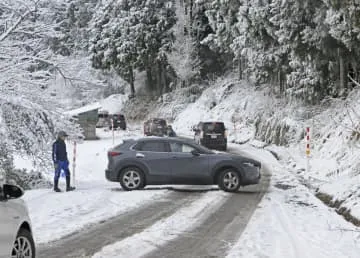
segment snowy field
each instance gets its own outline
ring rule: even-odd
[[[358,197],[360,177],[353,173],[358,154],[357,147],[349,146],[344,137],[338,137],[339,128],[329,123],[328,127],[313,126],[313,139],[309,173],[305,172],[306,162],[304,151],[305,142],[293,143],[289,148],[270,146],[258,141],[251,140],[245,144],[229,144],[232,148],[262,161],[272,172],[272,181],[268,192],[264,197],[249,224],[237,243],[229,246],[228,257],[272,257],[276,258],[307,257],[354,258],[360,255],[360,230],[340,217],[333,208],[329,208],[314,196],[313,187],[333,195],[334,199],[347,200],[342,204],[351,209],[352,214],[360,217]],[[51,189],[27,191],[24,197],[28,204],[33,223],[36,242],[40,244],[55,240],[91,225],[115,216],[123,214],[146,203],[164,198],[171,192],[159,187],[160,190],[124,192],[117,183],[107,182],[103,174],[107,163],[106,151],[113,145],[111,132],[98,130],[99,141],[86,141],[78,146],[76,172],[76,192],[53,193]],[[224,120],[229,132],[229,140],[243,142],[253,138],[255,129],[246,121],[254,119],[253,115],[271,104],[261,91],[251,94],[246,86],[237,88],[234,94],[226,94],[227,87],[234,82],[230,81],[222,82],[223,87],[209,87],[197,101],[187,106],[176,118],[172,125],[179,135],[193,136],[190,127],[200,120]],[[229,195],[218,191],[207,193],[197,200],[139,233],[104,248],[93,257],[139,257],[153,251],[156,247],[174,239],[195,227],[209,216]],[[141,136],[141,124],[136,124],[129,132],[115,132],[115,144],[120,143],[122,139]],[[16,159],[17,167],[31,166],[25,161]],[[295,133],[299,133],[305,124],[295,124]],[[308,188],[303,185],[304,179],[312,183],[312,188]],[[72,160],[72,144],[68,143],[68,151]],[[241,107],[236,110],[237,118],[234,124],[234,106]],[[275,152],[280,160],[276,160],[268,150]],[[214,101],[218,104],[210,109],[209,103]],[[249,97],[239,99],[246,91]],[[108,99],[115,104],[116,96]],[[64,178],[60,186],[64,189]],[[323,118],[327,113],[318,115]],[[295,121],[288,121],[289,125]],[[115,108],[120,111],[120,106]]]
[[[267,151],[255,148],[249,145],[240,145],[232,144],[231,148],[236,149],[258,159],[271,168],[273,175],[270,189],[263,199],[243,235],[233,246],[229,246],[228,257],[272,257],[276,258],[303,257],[348,257],[357,258],[360,251],[360,233],[358,229],[347,222],[333,210],[321,203],[307,188],[300,184],[296,178]],[[120,215],[145,203],[163,198],[170,192],[166,190],[123,192],[118,184],[107,182],[104,176],[104,170],[106,166],[106,152],[112,145],[111,133],[99,130],[98,135],[102,138],[97,141],[86,141],[78,146],[78,150],[76,174],[76,184],[77,190],[73,192],[53,193],[51,189],[27,191],[24,197],[29,207],[37,244],[49,242],[93,224],[117,215]],[[194,202],[139,233],[104,248],[93,257],[139,257],[153,251],[156,247],[169,241],[187,232],[200,223],[228,197],[227,193],[210,191]],[[116,144],[126,137],[139,137],[139,132],[115,132]],[[67,144],[70,151],[73,145]]]
[[[360,220],[360,150],[359,132],[360,106],[360,89],[353,90],[346,102],[342,102],[334,100],[329,102],[325,107],[318,106],[315,111],[295,104],[288,105],[273,97],[264,89],[256,90],[246,82],[237,80],[236,78],[229,77],[224,79],[220,79],[202,93],[201,97],[188,105],[182,110],[173,123],[174,129],[184,135],[192,136],[191,126],[197,124],[200,120],[219,121],[224,121],[229,134],[228,140],[242,143],[247,142],[253,146],[274,151],[279,157],[283,165],[290,171],[309,183],[313,189],[316,189],[333,197],[332,202],[341,202],[339,208],[346,208],[350,214]],[[268,137],[273,136],[273,140],[280,133],[274,129],[275,123],[285,125],[291,129],[282,136],[289,139],[289,147],[268,146],[263,142],[254,140],[255,134],[254,121],[261,116],[263,121],[269,122],[271,126],[263,129]],[[306,127],[310,127],[310,146],[311,150],[310,169],[306,172],[307,166],[305,151],[306,143],[304,135]],[[308,112],[313,112],[313,117],[306,119]],[[216,103],[215,107],[210,103]],[[166,114],[166,110],[161,111]]]
[[[28,205],[34,229],[36,244],[44,243],[55,240],[79,230],[87,226],[123,213],[138,206],[166,195],[168,191],[164,190],[140,192],[123,192],[119,184],[115,183],[107,182],[105,178],[105,169],[107,165],[107,150],[113,145],[111,132],[103,132],[99,130],[98,133],[102,140],[94,141],[87,141],[77,145],[76,184],[76,191],[72,192],[55,193],[50,189],[43,189],[27,191],[24,197]],[[126,132],[115,132],[115,144],[119,144],[123,138],[136,137],[136,135]],[[72,143],[67,143],[69,158],[72,162]],[[65,178],[61,178],[60,188],[65,189]]]

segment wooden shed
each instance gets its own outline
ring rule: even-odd
[[[101,107],[100,103],[95,103],[90,105],[84,106],[80,108],[68,111],[65,114],[73,117],[77,119],[77,121],[82,129],[85,140],[90,140],[99,139],[96,135],[96,125],[98,121],[98,111]]]

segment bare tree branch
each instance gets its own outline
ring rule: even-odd
[[[340,123],[338,120],[337,122],[333,116],[331,116],[329,117],[333,120],[336,125],[342,126],[342,127],[351,131],[357,131],[357,129],[346,125],[347,124]]]
[[[26,11],[23,15],[19,17],[17,21],[1,35],[0,36],[0,42],[5,40],[21,23],[31,12],[29,9],[28,11]]]
[[[348,74],[348,78],[357,86],[360,87],[360,83],[355,80]]]

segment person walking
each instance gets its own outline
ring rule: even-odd
[[[53,143],[52,148],[52,157],[54,164],[55,171],[54,182],[54,191],[57,192],[61,192],[61,191],[58,186],[60,175],[62,170],[64,171],[66,179],[66,191],[71,191],[75,190],[75,187],[70,186],[70,176],[69,163],[67,155],[65,140],[68,135],[65,131],[60,131],[58,134],[57,140]]]

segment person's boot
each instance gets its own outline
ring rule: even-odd
[[[75,187],[70,186],[70,177],[66,177],[66,191],[69,192],[67,191],[71,191],[75,190]]]
[[[54,191],[57,192],[61,192],[61,189],[58,188],[58,180],[54,180]]]

